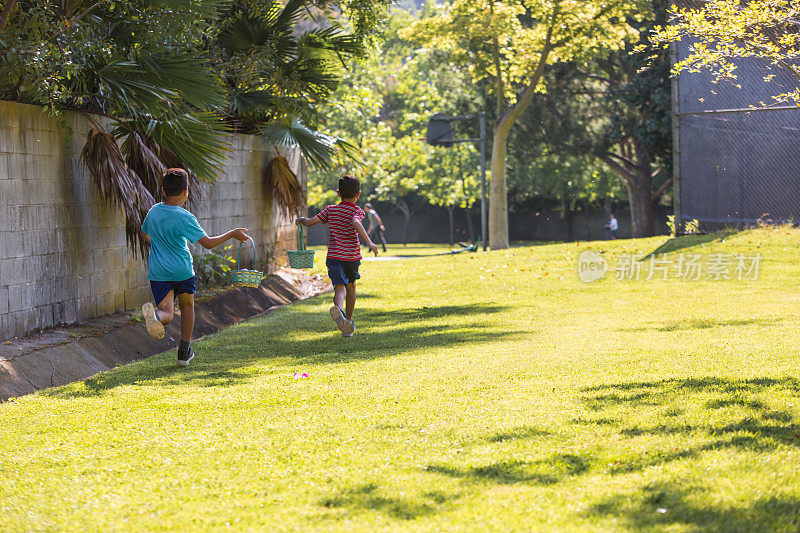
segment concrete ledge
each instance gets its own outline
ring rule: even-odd
[[[98,373],[175,348],[180,337],[179,316],[166,328],[167,334],[163,340],[152,339],[141,324],[132,323],[128,315],[112,315],[80,326],[57,329],[0,346],[0,401],[88,378]],[[317,295],[331,289],[330,285],[319,278],[309,278],[304,271],[285,269],[266,278],[259,288],[240,288],[226,291],[196,305],[194,338],[198,338],[213,333],[242,320],[255,316],[275,307]]]

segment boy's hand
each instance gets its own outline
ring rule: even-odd
[[[368,244],[369,249],[373,252],[376,257],[377,257],[378,253],[378,248],[376,244],[370,241]]]
[[[247,233],[248,230],[245,228],[237,228],[233,230],[232,231],[232,237],[240,241],[241,242],[245,242],[249,237]]]
[[[381,224],[380,226],[380,230],[383,231],[385,231],[385,226]]]
[[[304,218],[306,217],[301,217],[297,219],[295,223],[297,225],[304,224],[306,219]]]

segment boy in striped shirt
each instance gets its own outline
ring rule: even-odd
[[[309,227],[321,222],[329,226],[329,240],[326,264],[329,276],[334,286],[334,304],[330,311],[331,316],[344,337],[352,337],[355,327],[352,318],[356,300],[356,280],[361,277],[358,271],[362,257],[359,236],[363,238],[370,250],[377,256],[378,248],[370,239],[361,222],[365,216],[364,211],[355,204],[360,195],[360,184],[357,178],[347,174],[340,179],[337,193],[341,200],[340,204],[330,205],[313,218],[300,217],[296,223]]]

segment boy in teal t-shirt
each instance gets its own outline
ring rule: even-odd
[[[150,244],[148,277],[156,304],[148,302],[141,307],[148,333],[155,338],[162,339],[165,334],[164,326],[172,321],[174,313],[174,300],[177,295],[181,314],[181,339],[178,351],[178,365],[187,366],[194,355],[190,344],[194,321],[194,308],[193,295],[196,289],[195,275],[188,243],[198,243],[210,250],[232,238],[245,242],[248,237],[246,228],[237,228],[215,237],[208,237],[194,215],[182,207],[188,198],[188,174],[184,169],[172,168],[165,171],[162,177],[162,192],[165,197],[164,201],[153,206],[149,211],[140,230],[149,240]]]

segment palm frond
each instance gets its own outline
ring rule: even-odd
[[[265,186],[271,197],[277,200],[280,207],[290,218],[298,215],[305,205],[305,197],[301,186],[296,176],[289,166],[287,160],[282,156],[276,156],[268,163],[265,174]]]
[[[304,34],[300,38],[301,47],[322,49],[345,55],[358,55],[364,52],[365,48],[361,41],[354,35],[345,33],[341,29],[333,27],[314,29]]]
[[[181,162],[179,166],[195,173],[200,181],[209,182],[216,180],[227,158],[230,147],[227,141],[225,126],[215,115],[208,113],[187,113],[165,118],[151,117],[143,131],[162,147],[170,152]],[[163,162],[163,156],[158,156]]]
[[[343,139],[310,129],[297,118],[273,121],[262,127],[260,134],[265,140],[273,144],[299,149],[310,164],[320,170],[329,170],[333,167],[338,155],[355,162],[364,164],[360,158],[360,152],[359,148]]]
[[[148,249],[146,241],[141,237],[140,228],[148,210],[154,203],[153,197],[136,174],[128,167],[113,135],[104,131],[92,129],[88,135],[86,144],[81,152],[80,159],[89,171],[104,201],[123,210],[126,220],[126,237],[129,245],[144,258]]]
[[[310,129],[299,120],[295,119],[274,121],[267,124],[261,129],[260,134],[270,143],[299,149],[309,163],[317,168],[325,170],[329,169],[336,153],[333,138]]]
[[[121,150],[124,156],[127,166],[137,175],[144,186],[154,198],[158,197],[161,184],[161,177],[167,166],[158,158],[159,146],[155,142],[140,131],[134,130],[128,134],[123,142]]]
[[[260,89],[253,90],[235,90],[230,93],[230,112],[240,115],[246,115],[274,107],[276,103],[276,97],[271,91]]]
[[[159,5],[164,6],[174,11],[192,11],[197,12],[206,17],[215,17],[223,9],[232,2],[229,0],[150,0],[151,5]]]
[[[98,86],[97,94],[113,108],[120,109],[126,116],[136,116],[140,114],[161,112],[165,105],[178,100],[179,96],[178,91],[147,79],[147,74],[137,62],[125,60],[106,62],[99,59],[92,63],[105,63],[100,66],[89,66],[94,71],[93,77]]]
[[[305,9],[307,4],[307,0],[289,0],[286,4],[281,12],[278,16],[275,22],[275,27],[279,29],[288,28],[292,29],[304,16]]]
[[[274,34],[272,27],[266,19],[243,14],[241,14],[230,21],[225,29],[220,33],[219,40],[225,49],[232,53],[246,51],[265,46]]]
[[[138,60],[144,75],[142,81],[168,88],[178,94],[185,102],[198,109],[218,109],[223,107],[226,103],[221,86],[218,80],[205,65],[202,57],[196,53],[176,53],[155,53],[141,56]]]

